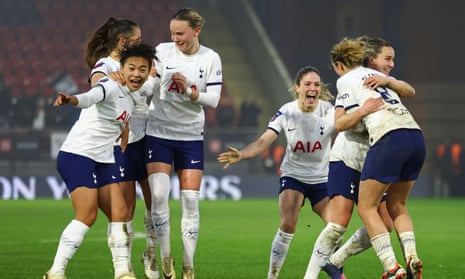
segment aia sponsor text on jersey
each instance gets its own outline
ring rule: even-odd
[[[179,94],[183,93],[182,92],[177,83],[173,81],[170,85],[168,89],[168,92],[172,92],[173,91]],[[192,85],[190,86],[192,90],[197,90],[197,89],[196,85]]]
[[[116,119],[116,120],[121,121],[122,121],[123,125],[127,125],[130,119],[131,116],[126,110],[122,112]]]
[[[309,141],[305,142],[299,141],[297,141],[293,149],[293,152],[299,152],[308,153],[312,153],[323,149],[321,142],[319,141],[314,142],[313,144]]]

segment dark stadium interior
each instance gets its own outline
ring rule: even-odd
[[[241,36],[240,31],[250,28],[231,21],[232,1],[222,0],[156,0],[143,0],[135,2],[119,0],[108,1],[44,0],[6,0],[0,2],[0,42],[3,52],[0,56],[0,155],[1,175],[26,174],[25,164],[31,166],[45,165],[44,169],[32,167],[40,176],[54,169],[50,139],[53,132],[66,131],[77,116],[78,109],[55,109],[51,105],[59,87],[82,92],[88,89],[88,68],[83,61],[83,45],[88,34],[110,17],[134,19],[141,27],[144,41],[153,44],[170,40],[168,27],[169,19],[180,7],[189,6],[199,9],[206,19],[202,40],[223,55],[225,86],[220,107],[215,110],[207,110],[207,123],[210,133],[207,137],[207,157],[214,172],[220,167],[213,161],[217,153],[227,144],[242,145],[262,132],[271,114],[281,104],[266,95],[269,81],[258,69],[255,77],[246,76],[239,66],[236,49],[240,49],[249,68],[258,67]],[[289,77],[304,65],[313,65],[320,69],[324,81],[330,83],[333,95],[336,76],[329,67],[329,50],[336,41],[345,36],[352,37],[362,35],[379,36],[389,40],[396,50],[396,65],[394,76],[408,81],[416,88],[417,96],[406,102],[424,129],[429,150],[428,161],[423,172],[429,188],[434,188],[433,179],[438,166],[434,164],[438,145],[446,143],[465,144],[465,137],[463,105],[465,101],[465,83],[461,64],[465,61],[462,15],[465,4],[461,1],[381,0],[374,1],[364,0],[349,1],[335,0],[290,1],[282,0],[251,0],[246,2],[250,5],[283,62]],[[244,126],[240,124],[240,107],[250,96],[261,108],[257,113],[257,123]],[[45,126],[33,129],[33,122],[39,108],[45,112]],[[244,172],[263,172],[263,162],[259,159],[244,168]],[[455,194],[465,196],[465,190]],[[225,37],[230,31],[232,38]],[[427,195],[436,193],[433,189]]]

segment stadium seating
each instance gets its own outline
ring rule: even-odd
[[[0,6],[0,43],[4,48],[4,55],[0,55],[0,72],[6,86],[6,93],[17,98],[31,98],[39,96],[53,96],[55,93],[49,79],[62,71],[67,71],[77,84],[80,92],[88,89],[88,77],[89,69],[83,59],[83,46],[88,35],[106,21],[110,17],[131,19],[139,24],[146,42],[154,45],[161,41],[169,40],[168,26],[170,17],[183,5],[183,0],[161,0],[157,1],[145,0],[138,1],[136,5],[127,1],[117,0],[110,1],[96,0],[77,1],[73,0],[24,0],[20,1],[1,1]]]

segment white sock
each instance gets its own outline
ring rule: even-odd
[[[355,255],[371,247],[371,242],[365,227],[362,227],[357,230],[346,242],[343,246],[334,252],[329,259],[330,262],[340,268],[344,265],[345,262],[350,256]]]
[[[130,271],[128,250],[129,252],[129,245],[127,227],[127,222],[110,222],[111,229],[111,233],[108,239],[108,246],[111,252],[115,273],[115,277]]]
[[[335,223],[329,222],[320,234],[315,243],[309,263],[307,267],[306,273],[303,279],[317,279],[322,266],[324,266],[328,260],[329,256],[333,253],[338,243],[340,243],[341,238],[345,232],[346,228],[340,225]]]
[[[87,225],[77,220],[72,220],[63,231],[61,235],[59,243],[52,267],[50,269],[50,274],[57,275],[64,275],[66,267],[69,261],[73,256],[81,244],[83,240],[85,235],[89,229]]]
[[[273,279],[277,278],[281,268],[285,260],[294,234],[283,232],[279,228],[273,240],[271,249],[270,260],[268,275],[268,279]]]
[[[129,265],[131,268],[132,270],[132,261],[131,263],[132,250],[134,235],[134,231],[133,220],[129,220],[131,221],[126,222],[127,231],[128,235],[128,259]]]
[[[186,266],[194,267],[194,257],[196,249],[199,233],[200,222],[199,211],[199,191],[191,190],[181,190],[181,199],[182,211],[181,226],[183,246],[183,265]]]
[[[156,239],[155,232],[153,226],[151,211],[145,209],[144,224],[146,235],[146,245],[148,250],[153,251],[155,250],[156,243]]]
[[[170,236],[170,222],[169,213],[170,213],[168,201],[169,201],[170,185],[170,179],[168,175],[164,173],[156,173],[149,175],[148,179],[152,195],[152,216],[153,224],[155,232],[160,248],[160,253],[162,258],[169,257],[171,256]]]
[[[413,231],[406,231],[408,232],[403,232],[398,235],[401,245],[404,256],[406,260],[407,262],[409,258],[409,257],[413,255],[413,256],[417,256],[416,245],[415,237]]]
[[[377,255],[383,266],[385,272],[387,272],[392,269],[394,268],[397,263],[397,262],[391,243],[390,238],[390,234],[388,233],[383,233],[374,237],[370,240],[375,251]]]

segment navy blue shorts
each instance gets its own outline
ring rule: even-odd
[[[78,187],[99,188],[108,184],[118,182],[118,169],[117,164],[99,163],[89,158],[79,155],[62,151],[59,151],[57,158],[57,169],[59,173],[66,185],[68,190],[70,193]]]
[[[426,152],[426,148],[423,135],[420,130],[412,129],[399,129],[388,133],[379,140],[369,149],[362,171],[361,180],[373,179],[383,183],[392,183],[400,181],[407,181],[416,180],[425,160]]]
[[[114,146],[115,158],[118,165],[119,171],[119,181],[139,181],[147,178],[147,172],[145,158],[144,156],[145,152],[145,138],[136,142],[128,144],[126,149],[124,153],[121,152],[121,146]]]
[[[161,162],[169,164],[174,164],[174,170],[177,171],[183,169],[197,169],[204,170],[204,148],[203,141],[184,141],[163,139],[150,136],[146,136],[146,142],[145,155],[146,163],[157,162]]]
[[[306,198],[308,198],[313,206],[328,196],[327,187],[327,183],[308,184],[301,182],[298,180],[288,176],[284,176],[280,178],[280,183],[279,194],[284,190],[289,189],[295,190],[302,193],[304,196],[304,203]]]
[[[358,202],[358,196],[360,177],[361,173],[358,171],[346,166],[343,161],[338,161],[334,162],[330,162],[329,166],[328,183],[328,196],[330,200],[337,195],[341,195],[348,199]]]

